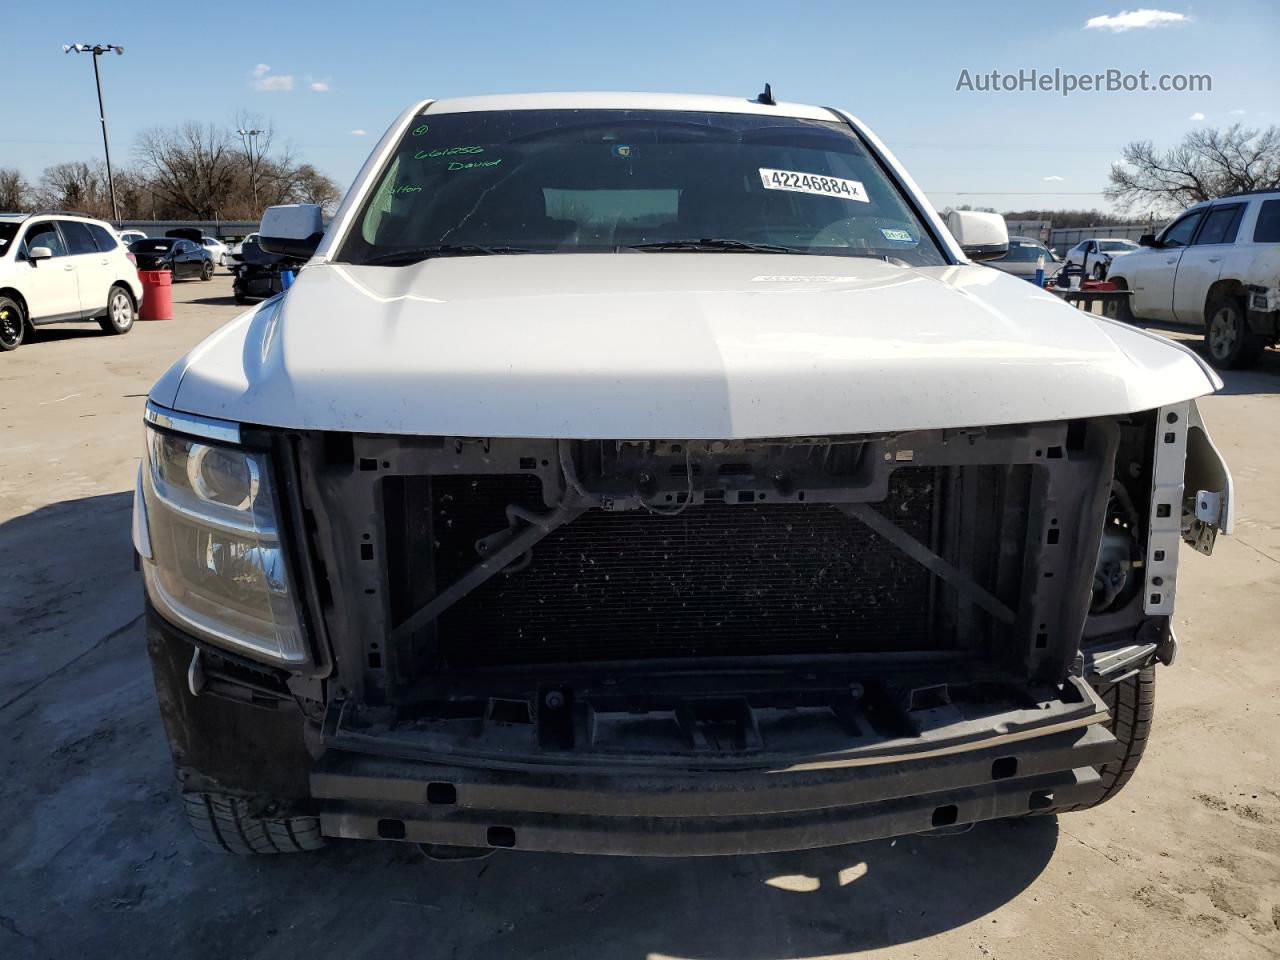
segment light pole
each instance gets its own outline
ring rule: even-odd
[[[122,55],[124,51],[123,46],[111,44],[96,44],[92,45],[78,43],[70,45],[63,45],[64,54],[72,52],[82,53],[89,52],[93,54],[93,63],[104,145],[110,195],[114,220],[119,221],[120,217],[115,190],[109,150],[109,144],[98,61],[98,57],[107,51],[113,51],[118,55]]]
[[[255,159],[255,141],[264,131],[256,129],[247,129],[241,128],[236,131],[241,137],[244,144],[250,167],[251,185],[255,211],[258,212],[259,203],[257,177],[257,163]]]

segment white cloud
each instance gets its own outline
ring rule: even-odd
[[[287,75],[265,75],[254,81],[254,88],[259,91],[271,92],[290,91],[294,88],[294,76]]]
[[[350,131],[350,134],[354,136],[367,136],[367,131],[361,128],[357,128]]]
[[[1190,115],[1188,119],[1192,121],[1199,122],[1204,121],[1206,118],[1205,114],[1197,111]]]
[[[1132,11],[1124,11],[1115,15],[1103,15],[1090,18],[1085,25],[1085,29],[1096,29],[1122,32],[1133,29],[1160,27],[1190,21],[1189,17],[1183,14],[1168,11],[1152,9],[1141,9]]]
[[[271,68],[270,66],[264,63],[259,63],[254,67],[252,72],[255,77],[261,77],[270,72]]]
[[[1042,181],[1064,181],[1065,177],[1054,175],[1042,177]]]
[[[1246,115],[1247,111],[1243,109],[1233,109],[1228,112],[1232,115],[1239,116]]]
[[[327,82],[321,81],[314,81],[309,84],[310,90],[314,92],[327,92],[330,90],[330,86]]]

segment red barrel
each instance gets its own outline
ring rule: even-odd
[[[143,287],[144,293],[139,315],[140,320],[173,320],[172,287],[172,274],[168,271],[138,271],[138,275]]]

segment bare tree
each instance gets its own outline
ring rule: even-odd
[[[91,216],[107,218],[113,214],[105,165],[100,162],[90,163],[76,161],[52,165],[43,171],[34,199],[39,207],[80,212]]]
[[[1201,201],[1241,191],[1280,188],[1280,128],[1273,126],[1261,131],[1243,128],[1238,123],[1224,130],[1210,128],[1188,132],[1179,145],[1165,152],[1158,152],[1150,141],[1135,141],[1124,147],[1124,163],[1112,165],[1104,195],[1124,209],[1141,208],[1172,212]]]
[[[10,168],[0,168],[0,211],[16,212],[27,208],[32,198],[29,184],[18,170]]]
[[[294,199],[298,202],[319,204],[327,213],[332,213],[342,198],[340,188],[332,179],[322,174],[310,164],[301,164],[296,169],[296,181],[294,189]]]
[[[189,123],[173,128],[148,130],[141,135],[136,150],[141,169],[150,189],[156,193],[165,206],[179,215],[199,219],[211,219],[224,214],[236,183],[239,154],[234,149],[228,132],[213,125]]]

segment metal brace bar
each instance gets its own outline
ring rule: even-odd
[[[886,518],[870,504],[850,503],[839,505],[838,509],[863,523],[943,581],[949,584],[962,597],[986,611],[1000,622],[1011,624],[1015,622],[1016,616],[1014,612],[965,574]]]
[[[435,619],[451,606],[494,576],[556,529],[575,519],[588,509],[589,504],[576,503],[572,505],[562,505],[535,524],[518,533],[425,605],[420,608],[391,632],[388,639],[392,643],[399,641]]]

